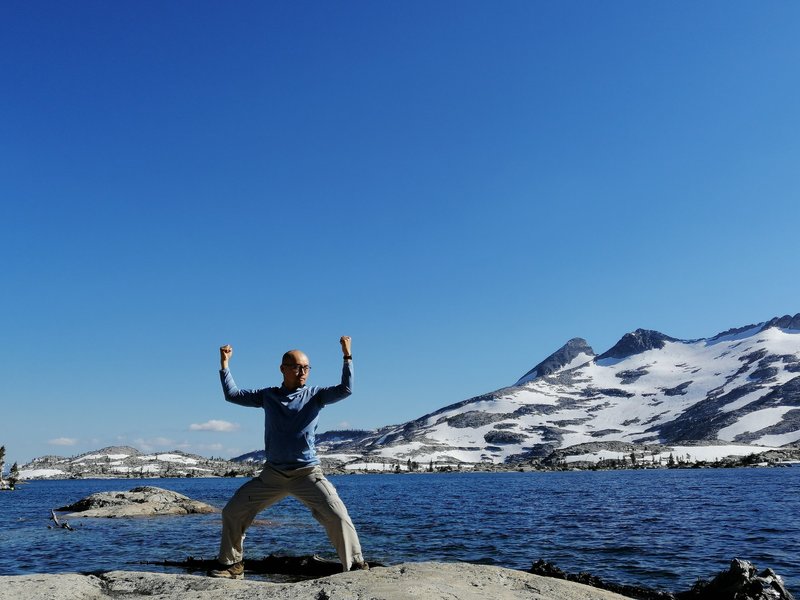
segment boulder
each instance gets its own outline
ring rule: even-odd
[[[108,518],[171,515],[202,514],[220,512],[217,508],[172,491],[152,486],[140,486],[126,492],[120,491],[103,492],[90,495],[72,504],[55,509],[59,512],[67,512],[70,518],[81,517]]]
[[[729,569],[718,574],[711,582],[703,581],[698,582],[690,591],[677,594],[678,600],[794,600],[793,596],[786,589],[781,578],[771,569],[767,569],[759,573],[756,567],[748,561],[734,558]]]

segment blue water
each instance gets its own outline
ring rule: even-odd
[[[780,469],[728,469],[541,473],[480,473],[331,476],[356,525],[368,560],[388,563],[429,560],[477,562],[527,570],[535,559],[545,559],[568,571],[587,571],[618,583],[638,584],[676,591],[690,587],[698,577],[707,578],[727,567],[733,557],[747,558],[760,568],[773,567],[795,593],[800,586],[800,467]],[[219,515],[125,519],[72,519],[76,530],[48,529],[50,509],[103,490],[126,490],[139,485],[157,485],[221,507],[244,480],[237,479],[108,480],[36,481],[0,495],[0,575],[46,572],[140,569],[178,572],[164,567],[138,565],[138,561],[182,560],[189,556],[212,558],[216,553],[221,522]],[[303,506],[290,498],[261,514],[246,538],[246,556],[259,557],[269,554],[316,554],[336,558],[323,532]]]

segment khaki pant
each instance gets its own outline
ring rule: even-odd
[[[307,467],[294,470],[281,471],[267,464],[259,476],[242,485],[222,510],[223,528],[218,560],[224,564],[232,564],[243,559],[243,543],[245,532],[259,512],[289,495],[296,497],[310,509],[315,519],[323,525],[337,553],[345,571],[349,570],[353,563],[363,561],[359,540],[346,508],[333,486],[325,477],[320,466]]]

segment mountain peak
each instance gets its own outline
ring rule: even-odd
[[[545,376],[561,370],[583,355],[585,355],[586,362],[596,355],[593,350],[584,338],[571,338],[564,346],[549,356],[520,378],[514,385],[517,386],[522,385],[539,377]],[[576,364],[572,366],[580,366]]]
[[[673,342],[678,340],[655,330],[638,329],[633,332],[625,334],[613,347],[595,359],[600,360],[607,358],[621,359],[653,349],[662,349],[667,341]]]
[[[781,317],[775,317],[763,324],[762,331],[771,327],[775,327],[783,329],[787,329],[800,330],[800,313],[793,315],[785,315]]]

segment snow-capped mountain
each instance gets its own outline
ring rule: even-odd
[[[569,447],[589,461],[603,457],[603,451],[627,452],[633,445],[669,446],[670,452],[692,447],[695,458],[743,455],[800,442],[800,314],[723,332],[711,338],[679,340],[655,331],[641,329],[623,336],[612,348],[598,356],[584,339],[574,338],[508,387],[452,404],[410,422],[369,432],[342,432],[319,439],[319,449],[326,458],[349,462],[375,461],[456,463],[507,462],[544,458]]]
[[[145,454],[135,448],[127,446],[113,446],[71,457],[63,457],[50,455],[37,458],[22,467],[19,474],[22,479],[43,479],[139,477],[198,477],[221,476],[227,473],[243,471],[241,464],[219,459],[210,459],[197,455],[179,451]]]

